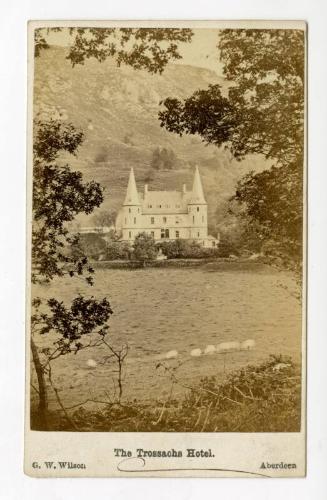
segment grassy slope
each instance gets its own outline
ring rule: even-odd
[[[139,188],[143,190],[144,180],[148,172],[153,149],[158,146],[172,148],[179,159],[178,170],[154,172],[154,178],[150,185],[150,189],[180,189],[184,181],[191,187],[194,163],[199,164],[209,207],[209,213],[211,218],[217,207],[233,193],[236,180],[250,170],[260,170],[266,165],[260,157],[249,158],[241,163],[235,162],[226,151],[204,145],[198,137],[180,137],[161,128],[157,117],[161,99],[170,96],[181,98],[188,96],[197,89],[218,83],[226,90],[226,81],[210,70],[184,65],[169,65],[161,76],[151,75],[145,71],[136,71],[128,67],[117,68],[109,61],[102,63],[92,60],[87,61],[84,65],[73,68],[65,58],[65,49],[61,47],[54,47],[42,52],[35,65],[35,111],[44,116],[59,116],[85,131],[85,140],[76,159],[69,158],[69,163],[83,172],[87,179],[95,179],[107,188],[103,208],[120,207],[124,196],[130,167],[134,167]],[[88,224],[84,217],[81,223]]]

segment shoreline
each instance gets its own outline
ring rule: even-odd
[[[92,265],[96,270],[103,269],[134,269],[157,268],[202,268],[202,267],[215,270],[221,270],[225,269],[234,270],[269,269],[273,270],[274,268],[261,260],[238,259],[220,258],[209,258],[207,259],[177,259],[157,260],[142,262],[130,260],[92,261]]]

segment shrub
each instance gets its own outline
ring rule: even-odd
[[[199,259],[204,258],[217,257],[219,253],[217,248],[205,248],[198,242],[194,240],[185,240],[180,239],[172,241],[166,241],[158,243],[157,246],[162,249],[163,254],[167,256],[168,259],[179,259],[177,258],[186,259]]]
[[[155,259],[157,255],[157,249],[153,237],[144,232],[138,234],[135,239],[133,247],[133,258],[136,260],[144,263],[146,261]]]
[[[115,241],[109,241],[107,244],[106,253],[105,251],[106,260],[127,260],[131,257],[132,250],[130,246],[127,242]]]
[[[100,234],[96,233],[86,233],[80,235],[78,247],[79,247],[80,251],[90,258],[95,260],[99,260],[100,255],[104,254],[106,249],[106,242]],[[75,249],[74,251],[76,252],[79,250]]]
[[[74,410],[69,420],[59,412],[52,412],[50,424],[51,430],[80,431],[136,432],[299,432],[301,422],[301,377],[300,366],[292,362],[291,358],[280,356],[271,356],[268,360],[258,365],[247,366],[238,371],[232,372],[223,382],[214,377],[203,378],[198,385],[189,388],[182,399],[154,400],[146,403],[135,401],[124,401],[123,404],[105,403],[103,409],[87,409],[82,406]],[[38,428],[35,416],[32,411],[32,429]]]

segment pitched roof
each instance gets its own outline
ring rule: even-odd
[[[187,213],[187,204],[189,197],[192,194],[189,192],[184,193],[177,191],[147,191],[142,199],[142,209],[143,213]]]
[[[192,195],[190,199],[190,203],[201,204],[205,204],[206,202],[204,196],[201,179],[200,176],[198,166],[196,166],[194,177],[192,192]]]
[[[134,172],[133,168],[131,168],[127,189],[124,205],[139,205],[140,203],[135,180]]]

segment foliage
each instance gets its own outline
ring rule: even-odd
[[[300,164],[292,163],[286,168],[276,166],[257,174],[249,173],[238,184],[234,198],[243,208],[244,215],[253,233],[264,242],[262,250],[271,255],[280,257],[282,264],[286,265],[290,262],[299,267],[302,259],[302,213],[303,209],[302,194],[302,169]]]
[[[70,124],[64,124],[57,120],[51,119],[47,121],[35,120],[34,126],[33,201],[32,252],[32,282],[41,284],[50,281],[56,277],[82,275],[86,269],[88,273],[85,277],[88,284],[92,284],[93,270],[80,246],[79,235],[69,233],[69,225],[80,212],[91,213],[103,200],[102,189],[97,182],[84,183],[81,172],[73,171],[67,164],[63,164],[60,153],[75,154],[83,138],[82,132],[78,131]],[[35,297],[32,304],[32,320],[31,350],[38,383],[38,395],[39,399],[38,412],[42,430],[48,428],[48,386],[45,375],[53,389],[59,402],[58,391],[54,388],[51,375],[51,361],[59,356],[72,352],[77,353],[81,348],[97,346],[99,342],[103,342],[108,330],[107,322],[112,312],[108,299],[99,300],[78,296],[72,300],[71,306],[67,307],[55,298],[44,301]],[[56,337],[49,345],[40,350],[36,342],[37,335]],[[81,342],[83,336],[88,337],[88,343]],[[92,336],[97,335],[96,339],[92,341]]]
[[[190,29],[169,28],[87,28],[80,27],[69,29],[72,40],[67,57],[73,65],[82,64],[89,58],[96,58],[100,63],[111,57],[118,66],[127,65],[137,70],[144,69],[151,73],[161,73],[169,62],[182,59],[178,49],[178,43],[190,43],[193,34]],[[46,39],[49,32],[62,30],[61,28],[35,29],[35,56],[39,55],[41,50],[49,47]]]
[[[84,233],[79,236],[79,241],[77,245],[72,245],[71,252],[72,250],[73,255],[85,255],[89,258],[94,260],[98,260],[100,256],[105,254],[107,246],[105,241],[101,235],[97,233]]]
[[[190,134],[199,134],[205,142],[219,146],[230,140],[231,135],[237,124],[237,120],[236,111],[227,98],[223,97],[221,93],[221,85],[209,85],[208,90],[196,90],[192,96],[181,101],[175,98],[166,98],[162,103],[166,109],[159,112],[160,125],[165,127],[168,131],[176,133],[182,137],[183,133]]]
[[[221,239],[219,243],[218,252],[218,256],[222,258],[227,258],[231,256],[232,255],[238,256],[240,252],[240,246],[236,244],[235,243],[232,238],[228,235],[226,236],[224,235]]]
[[[146,261],[155,259],[157,255],[157,249],[153,237],[144,232],[137,235],[134,241],[133,248],[133,258],[136,260],[144,263]]]
[[[117,212],[115,209],[105,210],[103,209],[98,211],[93,215],[92,219],[94,223],[96,226],[101,228],[110,227],[114,225],[116,220]]]
[[[249,154],[257,153],[276,161],[276,166],[259,174],[250,174],[240,181],[234,198],[242,207],[240,214],[247,225],[252,225],[252,235],[256,234],[258,243],[264,244],[266,249],[278,248],[280,253],[285,255],[285,260],[292,260],[296,267],[301,257],[302,237],[302,185],[304,130],[304,32],[299,30],[268,30],[230,29],[221,31],[218,45],[226,78],[231,82],[227,97],[223,96],[220,85],[211,85],[205,90],[197,90],[193,95],[182,101],[175,98],[167,98],[163,103],[164,108],[159,114],[160,125],[175,133],[198,134],[207,143],[219,146],[224,144],[238,160]]]
[[[108,332],[109,327],[107,323],[112,312],[110,305],[106,297],[100,301],[96,301],[93,297],[87,298],[80,295],[74,298],[70,306],[66,307],[63,303],[54,298],[49,299],[45,302],[38,298],[33,300],[33,305],[34,311],[31,318],[32,332],[36,331],[41,335],[55,333],[57,338],[53,343],[54,347],[52,351],[48,348],[43,349],[43,354],[46,354],[47,358],[46,365],[51,361],[62,355],[73,352],[76,354],[80,349],[96,345],[97,342],[90,344],[89,334],[96,334],[101,342]],[[88,341],[86,344],[80,341],[86,337]]]
[[[220,58],[224,65],[224,73],[231,82],[227,98],[223,96],[219,85],[210,85],[207,90],[198,90],[190,97],[182,101],[170,98],[163,101],[164,110],[159,113],[160,124],[170,131],[177,133],[199,134],[205,142],[218,145],[226,144],[237,159],[251,153],[258,153],[277,160],[283,166],[303,157],[304,47],[303,31],[291,30],[223,30],[219,39]]]
[[[108,241],[107,243],[105,255],[106,260],[126,260],[130,259],[132,253],[132,249],[129,243],[120,241]]]
[[[172,241],[166,241],[157,243],[157,247],[161,249],[164,255],[166,255],[168,259],[199,259],[204,258],[215,257],[219,255],[219,252],[217,248],[206,248],[202,247],[198,241],[192,240],[177,239]]]
[[[220,380],[215,377],[203,378],[198,385],[188,386],[178,380],[176,370],[168,366],[168,373],[172,373],[171,380],[174,388],[180,385],[186,389],[184,397],[174,397],[174,390],[168,400],[158,400],[142,404],[130,401],[126,401],[118,405],[104,402],[102,410],[87,409],[83,404],[77,409],[71,409],[72,419],[80,431],[135,432],[139,431],[148,432],[299,432],[301,423],[301,384],[300,367],[287,357],[279,356],[272,356],[267,360],[258,365],[252,365],[231,373],[226,379]],[[55,413],[50,427],[55,430],[75,430],[63,415]]]
[[[169,170],[175,168],[177,164],[177,157],[172,149],[161,148],[157,147],[157,148],[153,150],[151,162],[151,167],[156,170],[160,170],[164,169]]]
[[[32,282],[50,281],[55,276],[82,274],[87,265],[87,261],[84,257],[76,259],[68,254],[67,247],[78,243],[78,235],[70,235],[66,224],[71,222],[78,213],[91,213],[94,208],[100,205],[103,199],[102,189],[98,183],[92,181],[85,183],[80,172],[72,170],[67,164],[62,165],[59,157],[60,153],[66,152],[75,155],[83,139],[83,133],[78,131],[70,124],[64,124],[57,120],[51,119],[47,121],[35,120],[34,127],[33,199],[32,261]],[[92,269],[88,267],[88,271],[92,273]],[[91,282],[91,276],[86,277]]]

